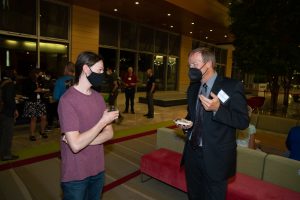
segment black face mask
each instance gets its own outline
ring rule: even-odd
[[[199,69],[195,68],[190,68],[189,71],[189,75],[188,73],[191,82],[200,82],[202,79],[202,73]]]
[[[100,73],[102,74],[96,73],[94,72],[90,69],[92,73],[88,76],[87,77],[88,81],[92,84],[92,86],[96,87],[100,86],[104,79],[105,79],[105,75],[104,73]]]

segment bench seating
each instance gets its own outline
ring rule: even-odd
[[[237,173],[235,177],[230,180],[228,187],[227,199],[234,200],[270,200],[268,199],[277,200],[300,200],[300,193],[285,188],[241,173]],[[141,159],[141,173],[148,175],[170,185],[181,190],[185,192],[187,191],[186,185],[185,174],[184,169],[180,167],[181,154],[167,149],[161,148],[148,154],[143,155]]]

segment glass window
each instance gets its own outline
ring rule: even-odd
[[[180,46],[180,36],[178,35],[169,34],[169,55],[172,55],[179,56]]]
[[[226,49],[222,49],[221,52],[221,59],[220,60],[221,64],[223,64],[227,65],[227,50]]]
[[[103,56],[104,60],[103,59],[104,63],[104,67],[107,68],[105,67],[110,67],[114,70],[116,70],[117,62],[117,51],[116,49],[100,48],[99,51],[99,53]]]
[[[119,65],[120,63],[119,71],[120,77],[122,77],[127,73],[128,67],[133,67],[134,74],[136,72],[135,69],[135,62],[136,64],[135,60],[136,54],[135,52],[125,51],[120,51],[120,61]]]
[[[122,21],[121,24],[121,48],[133,49],[136,50],[137,48],[137,28],[136,24],[125,21]]]
[[[177,73],[178,69],[177,71],[178,65],[178,58],[173,57],[169,57],[168,59],[167,72],[167,90],[176,90],[177,88],[176,84],[177,82]]]
[[[225,76],[225,66],[224,65],[216,64],[216,70],[219,76]]]
[[[158,53],[167,54],[168,40],[168,34],[165,32],[157,31],[155,35],[155,53]]]
[[[158,55],[154,56],[154,76],[156,77],[157,89],[158,90],[165,90],[165,77],[164,75],[166,74],[165,71],[166,62],[167,58],[166,56],[165,56]]]
[[[119,27],[118,19],[113,18],[105,16],[100,16],[100,43],[101,45],[105,45],[117,47],[118,45],[118,35],[119,31],[118,25]]]
[[[23,38],[13,37],[9,37],[1,36],[0,39],[0,67],[10,66],[15,67],[19,75],[24,76],[28,76],[29,72],[34,68],[36,68],[37,59],[36,46],[36,41]]]
[[[209,47],[209,45],[200,41],[194,40],[192,42],[192,49],[195,49],[201,47]]]
[[[64,39],[68,39],[69,16],[69,7],[64,5],[56,4],[46,1],[41,1],[40,10],[40,34],[41,36],[57,38]]]
[[[68,61],[68,45],[66,44],[55,43],[45,42],[41,41],[39,44],[40,48],[40,69],[47,72],[53,76],[61,76],[63,73],[64,67],[65,65]]]
[[[35,35],[36,33],[36,0],[28,0],[24,1],[16,0],[3,0],[0,4],[0,30],[3,30],[15,32]]]
[[[141,87],[138,88],[138,91],[145,91],[145,87],[147,80],[146,70],[150,68],[153,69],[153,54],[139,54],[138,61],[138,80],[142,83]]]
[[[154,52],[154,30],[150,28],[144,27],[140,27],[139,45],[140,52],[141,51]]]
[[[221,64],[221,49],[219,48],[215,48],[215,54],[216,62],[217,64]]]

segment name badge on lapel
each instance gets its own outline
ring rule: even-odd
[[[218,94],[219,95],[217,95],[220,100],[222,103],[223,105],[229,98],[229,96],[221,89]]]

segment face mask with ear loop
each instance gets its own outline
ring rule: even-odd
[[[92,73],[88,76],[87,77],[88,81],[90,82],[92,86],[96,87],[100,86],[102,82],[103,82],[105,78],[105,74],[103,73],[96,73],[91,70],[90,67],[89,68],[91,72]]]
[[[206,73],[208,69],[206,69],[206,71],[202,74],[201,70],[202,68],[206,63],[199,69],[195,68],[189,68],[189,75],[188,73],[191,82],[201,82],[202,79],[204,74],[206,74]]]

